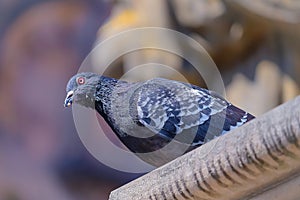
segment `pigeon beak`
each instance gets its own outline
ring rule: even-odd
[[[68,92],[64,102],[64,107],[68,107],[72,105],[73,101],[73,97],[74,91],[73,92],[72,90]]]

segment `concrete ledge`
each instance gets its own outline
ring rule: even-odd
[[[163,166],[111,192],[110,200],[165,199],[188,199],[211,200],[219,199],[225,200],[242,199],[267,199],[262,196],[269,195],[274,196],[270,199],[290,199],[300,194],[299,188],[300,162],[300,97],[293,100],[278,107],[264,115],[229,133],[221,137],[217,138],[195,150],[186,154]],[[292,187],[285,191],[284,190],[289,183]],[[281,193],[285,197],[279,198]]]

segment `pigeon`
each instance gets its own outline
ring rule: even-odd
[[[144,161],[154,166],[160,166],[206,143],[215,138],[224,134],[238,127],[255,118],[254,116],[233,105],[215,92],[187,83],[161,78],[155,78],[150,80],[138,82],[129,82],[99,75],[91,72],[83,72],[75,75],[69,80],[66,89],[67,95],[64,102],[64,107],[69,107],[74,103],[96,110],[103,118],[124,145],[132,152]]]

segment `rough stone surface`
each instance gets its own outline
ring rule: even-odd
[[[268,113],[225,135],[212,141],[189,153],[184,155],[169,163],[113,191],[110,196],[110,200],[163,199],[201,199],[210,200],[217,199],[221,200],[238,199],[261,199],[260,195],[276,195],[276,190],[270,193],[270,188],[278,187],[282,184],[280,195],[284,194],[284,182],[291,183],[290,181],[297,183],[298,179],[291,179],[300,174],[300,147],[299,143],[300,135],[300,97],[297,98],[276,108]],[[292,199],[293,195],[297,196],[297,190],[294,186],[289,192],[285,192],[287,199]],[[287,198],[290,194],[291,198]]]

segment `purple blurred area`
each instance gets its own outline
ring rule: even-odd
[[[23,1],[11,0],[1,0],[0,5],[1,18],[0,23],[0,121],[0,200],[19,200],[54,199],[58,200],[71,199],[107,199],[109,192],[113,189],[136,177],[137,175],[123,173],[110,169],[94,159],[83,146],[76,132],[72,118],[71,109],[64,109],[63,102],[65,95],[65,87],[68,80],[78,69],[83,59],[89,52],[96,37],[97,30],[110,13],[111,5],[107,2],[96,0],[63,0],[59,1],[27,0]]]

